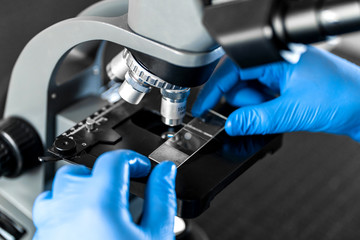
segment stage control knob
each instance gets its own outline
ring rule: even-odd
[[[39,164],[38,157],[43,154],[43,146],[41,140],[38,135],[35,129],[29,124],[25,121],[19,118],[11,117],[0,121],[0,176],[11,177],[16,177],[25,171],[34,167]]]

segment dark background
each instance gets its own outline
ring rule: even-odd
[[[360,145],[346,137],[323,134],[301,133],[285,134],[283,146],[277,153],[262,160],[234,182],[217,197],[208,211],[195,221],[205,229],[211,239],[219,240],[236,239],[317,239],[360,239]],[[60,1],[48,0],[16,0],[6,1],[2,0],[0,10],[0,107],[4,104],[5,94],[11,70],[21,50],[34,35],[48,26],[60,20],[74,16],[96,0],[64,0]],[[348,52],[354,53],[351,43],[345,41],[344,45],[334,51],[356,62],[357,56]]]
[[[3,105],[5,101],[5,97],[8,83],[12,69],[18,56],[28,41],[38,33],[47,27],[57,22],[67,18],[74,17],[87,6],[98,1],[96,0],[12,0],[8,1],[4,0],[0,0],[0,83],[0,117],[3,112]]]

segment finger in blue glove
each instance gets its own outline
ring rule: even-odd
[[[167,162],[158,165],[150,176],[147,186],[145,197],[144,215],[140,226],[134,223],[129,212],[129,183],[130,177],[145,177],[149,172],[151,167],[149,159],[135,152],[127,150],[119,150],[101,155],[96,162],[92,172],[84,166],[67,165],[58,171],[54,180],[52,191],[45,192],[38,197],[34,205],[33,214],[34,223],[37,229],[34,239],[110,239],[174,239],[173,227],[176,210],[175,180],[176,174],[176,168],[173,163]]]
[[[360,141],[360,70],[358,66],[328,52],[309,46],[307,52],[303,54],[299,62],[295,64],[281,62],[248,69],[241,69],[237,67],[229,59],[223,63],[205,86],[199,96],[193,108],[194,115],[199,115],[213,107],[222,96],[227,94],[243,82],[256,78],[263,84],[275,91],[279,91],[280,95],[278,98],[262,103],[241,108],[232,113],[228,118],[225,129],[232,136],[241,135],[268,134],[299,131],[324,132],[351,136],[355,141]]]

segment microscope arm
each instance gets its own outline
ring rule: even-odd
[[[132,32],[129,28],[127,22],[127,15],[113,18],[93,17],[80,17],[60,22],[45,30],[32,39],[25,48],[18,59],[12,73],[5,111],[5,117],[12,116],[19,116],[28,121],[38,132],[45,145],[51,144],[55,136],[48,131],[55,128],[48,124],[55,116],[48,113],[50,109],[51,104],[49,96],[56,86],[55,79],[56,71],[61,61],[68,51],[79,44],[94,40],[106,40],[160,59],[185,67],[195,67],[210,63],[216,60],[223,54],[222,49],[216,49],[210,53],[196,53],[179,51],[148,39]],[[34,67],[34,62],[36,62],[38,67]],[[57,40],[62,38],[62,42]],[[112,1],[115,3],[119,1]]]

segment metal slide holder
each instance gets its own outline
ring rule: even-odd
[[[208,111],[203,117],[199,118],[194,118],[172,137],[170,138],[153,152],[149,156],[150,159],[158,163],[165,161],[171,161],[175,163],[178,168],[183,164],[204,147],[208,143],[213,139],[223,130],[227,118],[213,111]]]

